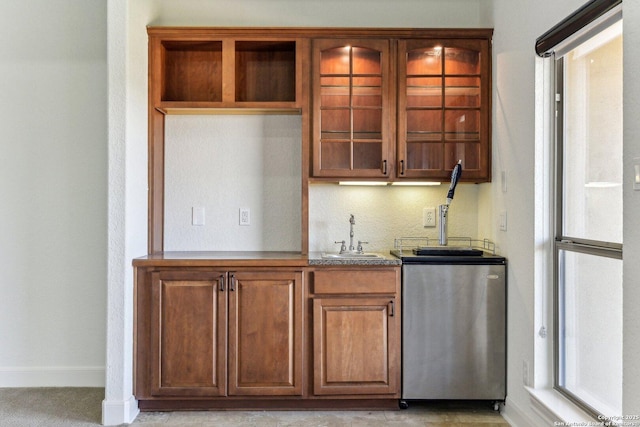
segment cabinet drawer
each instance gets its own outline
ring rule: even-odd
[[[314,276],[313,290],[315,294],[396,294],[396,286],[399,281],[399,269],[377,269],[365,268],[367,269],[349,270],[315,270]]]

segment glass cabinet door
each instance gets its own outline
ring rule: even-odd
[[[489,143],[489,60],[488,40],[404,40],[399,42],[398,145],[398,176],[409,178],[415,177],[448,179],[458,160],[462,160],[463,168],[462,179],[479,182],[490,180]]]
[[[389,42],[385,40],[315,40],[314,44],[313,57],[313,104],[314,108],[313,133],[313,171],[315,176],[338,177],[386,177],[389,173],[389,156],[390,146],[388,124],[390,119],[389,96]]]

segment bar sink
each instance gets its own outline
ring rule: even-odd
[[[322,256],[323,259],[380,259],[384,257],[374,253],[341,253],[343,254],[337,253],[323,253]]]

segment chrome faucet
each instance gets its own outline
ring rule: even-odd
[[[350,220],[349,218],[350,228],[350,244],[348,248],[350,252],[356,251],[353,243],[354,235],[354,231],[353,227],[355,223],[355,219],[353,214],[350,214]]]
[[[346,247],[346,241],[342,240],[343,241],[336,241],[335,244],[341,244],[340,254],[348,253],[351,254],[363,254],[363,249],[362,244],[368,244],[368,242],[358,240],[357,248],[354,244],[354,232],[355,218],[353,214],[350,214],[350,220],[349,218],[350,228],[350,234],[349,232],[350,237],[349,248]]]

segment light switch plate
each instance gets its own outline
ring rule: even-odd
[[[203,226],[205,223],[205,208],[203,207],[192,207],[192,225],[195,226]]]

